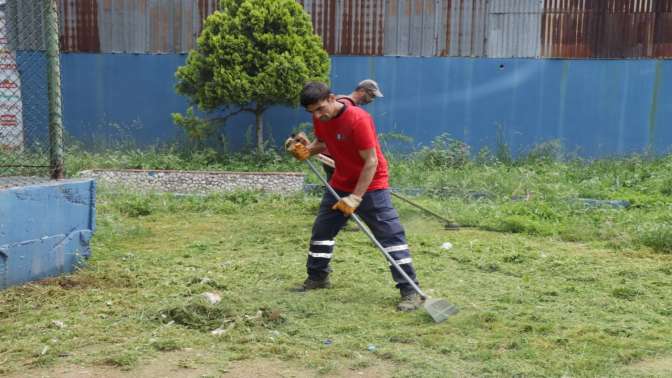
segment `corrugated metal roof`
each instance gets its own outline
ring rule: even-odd
[[[341,55],[457,56],[476,57],[625,58],[672,58],[672,0],[297,0],[311,17],[315,31],[321,36],[326,49],[330,54]],[[218,8],[218,0],[59,0],[61,15],[61,43],[63,51],[94,52],[175,53],[186,52],[193,48],[204,19]],[[8,0],[8,16],[20,14],[18,19],[10,21],[10,37],[23,48],[40,48],[41,23],[31,23],[25,15],[36,12],[43,0]]]

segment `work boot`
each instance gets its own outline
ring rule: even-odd
[[[308,278],[300,285],[296,287],[291,289],[291,291],[300,292],[305,292],[310,290],[331,288],[331,284],[328,276],[321,280],[313,280]]]
[[[400,311],[407,312],[413,311],[419,308],[423,304],[423,300],[421,296],[415,292],[411,292],[409,293],[403,293],[400,301],[397,305],[397,309]]]

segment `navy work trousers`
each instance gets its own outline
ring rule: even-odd
[[[404,230],[399,220],[398,214],[392,204],[389,190],[384,189],[367,192],[364,196],[360,205],[355,212],[369,228],[379,242],[410,278],[417,284],[417,280]],[[309,277],[314,280],[323,280],[331,271],[329,264],[332,257],[335,244],[335,237],[347,221],[347,218],[341,211],[331,209],[337,200],[330,192],[326,191],[322,199],[317,217],[313,225],[307,264],[307,269]],[[397,288],[401,291],[402,295],[412,292],[412,288],[394,267],[390,266],[391,272]],[[340,197],[345,197],[351,193],[337,191]]]

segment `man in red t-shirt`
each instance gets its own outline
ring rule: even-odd
[[[330,287],[329,274],[331,270],[329,265],[335,243],[334,239],[351,214],[355,211],[371,230],[378,241],[415,283],[417,281],[403,226],[391,201],[388,183],[388,166],[378,142],[372,117],[360,108],[337,101],[336,97],[324,83],[310,82],[301,91],[301,105],[313,115],[313,123],[316,140],[306,146],[299,142],[289,145],[288,149],[298,160],[304,160],[328,148],[336,164],[335,171],[329,183],[342,198],[339,202],[330,192],[325,191],[312,229],[307,266],[308,277],[297,290],[303,291]],[[402,298],[397,307],[403,311],[416,310],[423,300],[392,266],[391,272]]]
[[[369,79],[365,79],[358,83],[358,84],[354,91],[349,95],[337,95],[336,99],[341,102],[345,103],[352,106],[357,106],[366,105],[373,102],[375,98],[384,97],[376,81]],[[328,181],[329,181],[335,169],[323,163],[323,167]],[[321,153],[327,157],[331,157],[330,153],[326,150]]]

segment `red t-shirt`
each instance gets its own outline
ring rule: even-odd
[[[351,97],[343,95],[339,95],[341,96],[337,96],[336,100],[346,105],[357,106],[355,102]],[[331,156],[327,147],[322,153],[324,155],[328,157],[332,157]]]
[[[335,189],[351,193],[355,188],[364,164],[358,151],[375,148],[378,161],[377,167],[372,181],[367,190],[369,191],[388,188],[388,165],[379,145],[372,117],[365,111],[358,107],[345,105],[345,109],[336,117],[325,122],[313,117],[314,130],[317,138],[325,143],[335,162],[336,168],[330,182]]]

